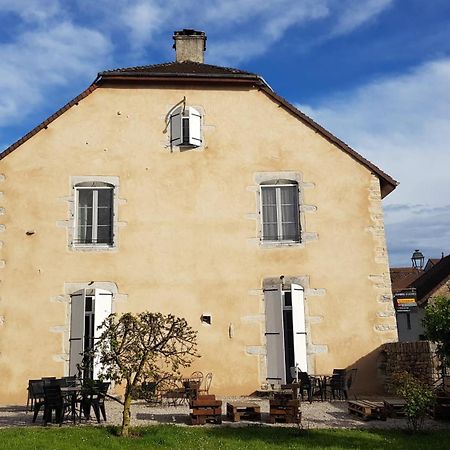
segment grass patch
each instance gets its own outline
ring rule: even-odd
[[[260,427],[254,426],[234,428],[228,427],[185,427],[166,425],[132,428],[132,437],[124,439],[117,436],[117,427],[80,427],[18,428],[0,429],[1,447],[9,450],[18,449],[22,450],[35,449],[57,450],[68,449],[180,449],[247,449],[251,450],[278,449],[356,449],[360,448],[369,449],[446,449],[450,440],[450,430],[418,433],[413,435],[404,431],[380,430],[299,430],[295,428]]]

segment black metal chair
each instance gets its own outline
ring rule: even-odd
[[[303,401],[304,395],[305,390],[307,394],[307,398],[310,403],[312,403],[313,397],[313,392],[314,384],[312,379],[308,374],[307,372],[303,372],[299,371],[298,374],[298,378],[300,385],[300,393],[302,401]]]
[[[48,422],[51,422],[52,416],[53,411],[55,411],[55,420],[61,427],[66,411],[71,411],[72,407],[71,402],[67,402],[65,398],[61,392],[61,388],[58,384],[54,383],[53,384],[45,385],[45,383],[43,387],[44,391],[44,422],[46,426]],[[74,422],[75,420],[74,416],[73,418]]]
[[[40,410],[42,406],[44,406],[45,401],[44,394],[44,384],[43,380],[29,380],[29,395],[31,399],[32,408],[33,412],[33,418],[32,422],[35,422]]]
[[[82,397],[81,403],[80,416],[82,411],[86,418],[90,418],[90,411],[92,406],[96,418],[98,423],[100,423],[100,412],[103,417],[103,421],[107,420],[106,414],[105,403],[104,403],[106,395],[110,385],[110,382],[104,382],[97,380],[95,381],[91,381],[88,385],[84,387]]]
[[[330,381],[331,394],[333,399],[346,400],[348,399],[348,393],[356,378],[357,368],[348,369],[334,369],[333,374]]]

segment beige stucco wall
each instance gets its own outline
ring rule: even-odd
[[[70,290],[92,281],[116,286],[114,310],[137,312],[146,309],[182,315],[199,331],[199,349],[202,356],[192,368],[214,373],[212,390],[218,394],[249,394],[265,383],[263,279],[282,276],[304,277],[311,373],[329,373],[332,369],[357,363],[361,390],[375,385],[370,375],[379,345],[397,338],[391,298],[378,179],[371,172],[257,90],[180,88],[99,88],[0,162],[2,215],[0,261],[0,403],[25,401],[27,379],[50,375],[63,375],[67,369]],[[72,196],[71,176],[108,176],[119,178],[117,249],[103,252],[75,251],[68,245]],[[258,234],[258,177],[265,172],[288,172],[300,174],[302,198],[302,220],[306,242],[297,246],[268,248],[261,246]],[[204,147],[181,152],[169,147],[165,124],[166,113],[185,96],[188,105],[198,107],[203,113]],[[204,311],[212,314],[212,326],[202,325],[199,318]],[[235,329],[233,338],[227,333],[231,323]]]

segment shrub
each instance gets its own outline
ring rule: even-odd
[[[397,394],[405,399],[406,402],[405,411],[408,422],[408,427],[415,431],[422,429],[425,416],[429,407],[432,403],[434,399],[433,391],[428,385],[411,374],[406,372],[402,372],[394,377],[394,382]]]

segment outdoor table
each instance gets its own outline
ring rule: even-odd
[[[77,416],[76,409],[76,405],[79,400],[79,396],[82,391],[82,386],[65,386],[67,387],[62,387],[60,388],[61,392],[62,395],[66,397],[70,397],[71,403],[72,421],[73,419],[74,423]],[[81,421],[81,410],[79,417]]]
[[[331,374],[315,374],[310,376],[311,378],[316,380],[319,389],[318,392],[320,395],[322,401],[326,400],[326,389],[332,376]],[[313,394],[314,396],[314,391]]]

